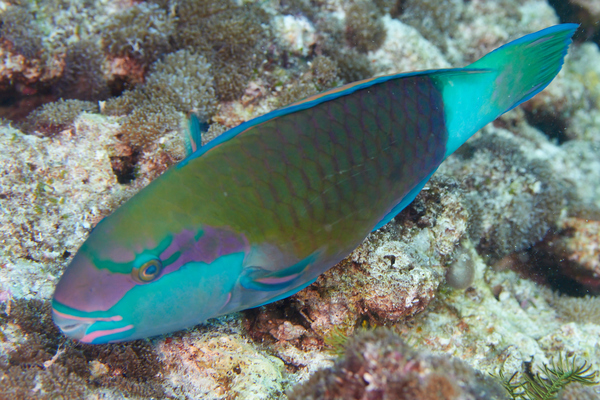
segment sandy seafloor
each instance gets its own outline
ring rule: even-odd
[[[592,372],[600,370],[600,127],[600,2],[593,0],[554,1],[532,0],[357,1],[317,0],[211,2],[107,0],[0,1],[0,91],[2,95],[0,145],[0,399],[57,398],[121,399],[126,398],[226,399],[343,398],[380,399],[474,399],[511,398],[489,373],[522,379],[524,373],[536,373],[558,356],[589,362]],[[211,320],[188,330],[126,344],[85,346],[65,339],[50,322],[49,304],[56,282],[95,224],[161,173],[185,157],[186,114],[193,111],[210,127],[205,141],[246,120],[322,90],[375,75],[414,70],[464,66],[510,40],[561,22],[582,23],[560,73],[544,92],[485,127],[443,164],[416,200],[392,222],[372,234],[355,251],[302,292],[275,304]],[[570,384],[553,399],[598,399],[600,388]],[[331,344],[350,336],[347,351]]]

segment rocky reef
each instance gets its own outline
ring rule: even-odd
[[[0,244],[0,398],[42,398],[313,399],[328,398],[393,399],[510,399],[499,379],[490,376],[539,373],[559,353],[588,360],[594,372],[600,370],[600,64],[599,2],[595,1],[493,0],[214,1],[208,0],[90,0],[0,1]],[[126,344],[83,345],[64,338],[51,323],[49,304],[57,279],[94,226],[144,186],[186,156],[187,116],[193,112],[208,129],[204,142],[245,121],[315,93],[359,79],[396,72],[466,65],[509,40],[560,22],[582,23],[562,71],[545,91],[482,129],[441,167],[417,198],[389,224],[370,234],[355,251],[304,290],[277,303],[211,320],[186,331]],[[600,398],[597,387],[567,385],[558,399]],[[338,358],[332,347],[338,337],[344,338],[345,349]]]

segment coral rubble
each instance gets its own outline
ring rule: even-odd
[[[497,381],[473,369],[460,360],[451,359],[443,355],[433,355],[416,351],[402,341],[398,335],[385,329],[377,329],[373,331],[366,331],[349,340],[344,356],[332,369],[319,371],[301,386],[295,388],[289,395],[289,399],[365,399],[370,398],[420,400],[484,399],[509,400],[507,394]]]

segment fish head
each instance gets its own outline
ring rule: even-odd
[[[65,335],[85,343],[103,343],[130,340],[162,334],[190,327],[216,315],[230,300],[241,270],[247,244],[243,236],[234,234],[226,229],[203,226],[193,228],[178,223],[171,231],[159,222],[151,223],[137,219],[122,206],[112,215],[106,218],[95,228],[75,256],[58,283],[52,301],[53,320]],[[133,234],[132,227],[137,227],[137,235]]]

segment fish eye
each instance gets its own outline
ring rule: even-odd
[[[132,271],[132,276],[134,280],[140,283],[147,283],[152,281],[157,278],[162,270],[162,262],[158,259],[153,259],[146,262],[139,268],[134,268]]]

